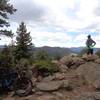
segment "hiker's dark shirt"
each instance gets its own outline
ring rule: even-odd
[[[89,49],[90,47],[90,45],[91,47],[93,43],[96,44],[95,40],[94,42],[90,37],[88,40],[87,38],[86,44]]]

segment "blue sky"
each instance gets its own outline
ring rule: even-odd
[[[21,22],[22,21],[24,21],[26,23],[28,31],[30,31],[33,40],[32,41],[35,45],[36,46],[50,46],[55,47],[53,46],[66,47],[74,47],[85,46],[85,44],[87,37],[88,34],[92,35],[92,38],[97,42],[96,47],[100,47],[100,32],[99,34],[100,28],[100,0],[20,0],[20,3],[19,0],[10,0],[10,2],[15,6],[13,7],[17,8],[17,12],[13,15],[8,17],[11,24],[12,25],[8,28],[11,29],[12,29],[14,33],[15,33],[18,26]],[[8,44],[10,43],[10,39],[2,37],[1,44]]]

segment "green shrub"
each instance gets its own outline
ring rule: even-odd
[[[46,51],[42,50],[37,52],[36,52],[35,56],[36,60],[45,60],[50,59]]]
[[[63,57],[60,55],[56,55],[54,58],[54,60],[59,60]]]
[[[80,55],[80,57],[86,53],[87,53],[87,48],[83,48],[85,49],[82,49],[78,55],[79,57]]]
[[[38,70],[39,71],[43,74],[47,73],[51,74],[57,71],[58,71],[57,66],[54,64],[50,62],[52,61],[48,60],[39,60],[35,62],[35,64]]]
[[[31,78],[32,78],[32,72],[30,68],[30,65],[29,60],[28,60],[24,58],[20,59],[21,60],[17,63],[16,67],[19,72],[21,72],[25,71],[25,73],[26,77]]]

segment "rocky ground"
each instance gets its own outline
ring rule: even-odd
[[[61,59],[59,60],[61,61],[53,61],[53,63],[56,63],[59,69],[59,72],[53,74],[53,75],[44,78],[40,78],[39,77],[38,82],[36,78],[32,78],[32,80],[34,84],[33,89],[31,94],[25,97],[19,97],[13,94],[15,93],[11,92],[8,92],[10,93],[1,96],[0,100],[100,100],[100,65],[100,58],[95,55],[90,56],[84,55],[84,56],[80,58],[81,57],[71,56],[66,56]]]

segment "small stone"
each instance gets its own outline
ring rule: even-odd
[[[62,93],[58,92],[53,92],[53,94],[60,98],[63,98],[64,95]]]
[[[43,78],[42,82],[43,81],[46,82],[51,81],[55,79],[55,76],[51,76],[50,74],[50,76]]]
[[[63,73],[56,73],[55,76],[56,81],[57,80],[61,80],[65,79],[65,77]]]
[[[34,89],[32,89],[32,92],[35,93],[37,91]]]
[[[39,91],[34,94],[41,96],[42,94],[43,96],[43,92]]]

